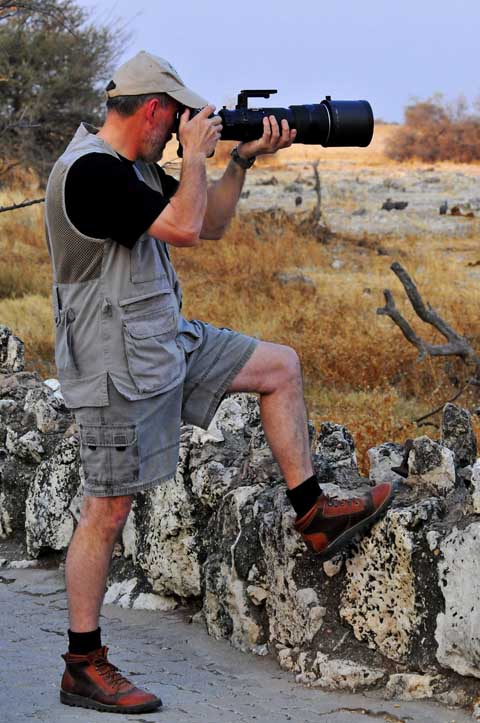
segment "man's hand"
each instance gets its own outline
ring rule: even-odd
[[[221,134],[222,128],[221,118],[219,116],[209,117],[215,111],[215,106],[207,105],[189,121],[190,110],[186,109],[182,114],[180,118],[179,129],[179,140],[183,147],[184,151],[184,157],[190,154],[198,154],[207,157],[213,153]]]
[[[264,132],[260,139],[239,144],[237,148],[239,155],[244,158],[248,159],[259,155],[276,153],[280,149],[289,147],[293,143],[297,133],[296,129],[289,129],[288,121],[282,118],[280,130],[276,117],[272,115],[263,119]]]

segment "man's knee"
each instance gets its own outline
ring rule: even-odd
[[[118,534],[123,528],[130,512],[133,499],[132,495],[109,497],[102,498],[89,496],[85,496],[82,507],[79,524],[93,524],[99,528],[108,531],[112,534]]]
[[[277,352],[275,356],[275,362],[272,366],[272,374],[270,378],[276,388],[284,387],[287,385],[295,385],[301,383],[302,373],[300,360],[296,351],[291,347],[284,345],[278,345]]]
[[[296,351],[292,348],[288,346],[282,346],[282,370],[286,380],[292,382],[299,380],[302,375],[300,359]]]

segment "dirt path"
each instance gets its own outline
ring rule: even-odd
[[[462,712],[426,702],[398,703],[355,695],[327,693],[298,686],[289,674],[281,672],[271,658],[259,658],[236,651],[227,642],[212,640],[198,624],[188,624],[185,612],[164,613],[124,609],[109,605],[104,606],[101,624],[104,643],[109,644],[112,661],[134,681],[162,697],[164,705],[160,712],[123,716],[64,706],[59,701],[58,690],[63,664],[60,656],[66,649],[66,605],[63,577],[58,570],[26,569],[10,569],[3,567],[0,572],[0,720],[4,723],[32,720],[59,723],[78,721],[107,723],[122,720],[142,723],[167,721],[171,723],[282,723],[289,720],[298,723],[364,723],[383,721],[394,723],[465,723],[471,719]]]

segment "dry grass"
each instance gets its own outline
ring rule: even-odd
[[[2,259],[0,274],[0,323],[8,326],[26,343],[27,367],[37,369],[46,376],[55,375],[53,356],[53,346],[54,328],[50,300],[51,274],[50,262],[46,247],[43,226],[43,209],[41,205],[0,214],[0,252]],[[20,202],[26,198],[41,197],[41,193],[32,183],[25,187],[25,179],[20,176],[17,184],[0,195],[1,206]]]
[[[376,315],[376,307],[383,305],[383,288],[387,285],[394,291],[398,304],[418,332],[428,339],[440,340],[417,319],[405,300],[402,288],[389,269],[390,259],[365,250],[365,245],[344,238],[342,256],[345,264],[340,271],[331,268],[333,253],[329,246],[318,243],[313,236],[299,234],[298,228],[282,219],[277,226],[271,220],[269,234],[257,235],[258,223],[237,220],[223,240],[205,243],[201,249],[175,250],[175,258],[185,290],[185,314],[210,320],[216,324],[230,326],[263,339],[293,346],[301,357],[304,369],[306,394],[310,415],[317,425],[323,418],[348,425],[356,438],[361,464],[365,465],[367,448],[388,439],[399,441],[419,432],[412,420],[454,395],[469,372],[460,362],[440,359],[418,362],[415,350],[403,340],[400,332],[389,319]],[[403,262],[413,274],[424,296],[462,333],[468,335],[479,348],[477,279],[467,276],[463,266],[452,264],[451,254],[445,254],[433,243],[429,246],[412,239],[402,245],[408,258]],[[299,271],[315,281],[315,287],[293,283],[283,286],[275,276],[278,271]],[[471,394],[461,399],[473,406],[476,401]],[[462,242],[475,249],[476,238]]]
[[[272,341],[293,346],[302,358],[308,411],[317,426],[326,419],[346,424],[355,436],[360,464],[366,469],[366,449],[385,440],[403,441],[407,436],[424,433],[438,437],[439,414],[430,420],[437,426],[418,428],[412,421],[456,394],[470,371],[457,360],[434,359],[418,362],[416,350],[409,346],[390,319],[376,314],[376,308],[383,305],[383,288],[391,287],[398,305],[418,333],[431,340],[441,340],[417,319],[406,301],[401,285],[389,269],[391,258],[376,254],[376,239],[336,238],[334,244],[320,244],[306,226],[301,229],[280,212],[272,216],[258,215],[235,220],[223,240],[206,242],[197,249],[174,249],[174,259],[184,286],[184,313]],[[36,368],[45,376],[53,375],[53,329],[49,291],[51,271],[43,233],[43,210],[41,206],[0,215],[0,249],[3,261],[0,271],[0,323],[7,324],[26,342],[29,368]],[[466,264],[479,261],[478,240],[473,232],[471,237],[439,241],[413,237],[401,240],[402,262],[415,279],[423,295],[459,332],[468,336],[476,349],[480,350],[478,277]],[[383,147],[393,128],[378,125],[373,147],[366,150],[292,147],[288,152],[296,158],[330,153],[328,164],[339,167],[359,163],[363,152],[363,165],[392,167],[383,154]],[[299,283],[281,284],[276,275],[279,271],[301,272],[313,281],[314,286]],[[20,186],[0,195],[0,205],[34,196],[36,189],[25,191]],[[475,388],[462,396],[458,402],[473,409],[478,405]],[[343,259],[342,269],[331,268],[334,257]],[[462,166],[462,173],[473,167]]]

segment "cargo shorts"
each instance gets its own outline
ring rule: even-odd
[[[108,382],[109,405],[105,407],[82,407],[74,410],[80,437],[80,455],[85,478],[84,494],[97,497],[128,495],[147,490],[166,480],[174,478],[178,461],[181,423],[190,424],[206,429],[232,382],[251,356],[258,343],[255,338],[224,328],[217,328],[204,322],[195,321],[203,331],[202,344],[191,352],[186,351],[186,375],[184,381],[172,389],[153,397],[132,402],[120,395],[109,377]]]

